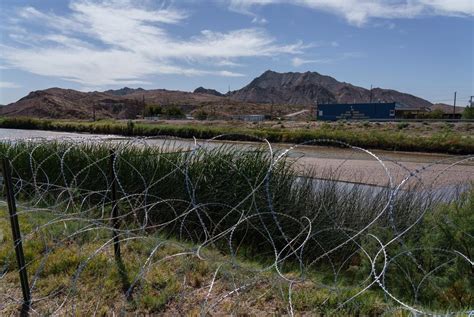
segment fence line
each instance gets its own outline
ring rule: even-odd
[[[323,286],[338,296],[336,311],[348,306],[376,286],[398,308],[414,313],[431,313],[422,301],[432,293],[422,285],[441,283],[436,279],[445,274],[449,264],[457,263],[459,267],[454,277],[466,278],[465,264],[470,262],[469,250],[447,248],[445,244],[425,246],[434,254],[430,261],[437,263],[434,268],[421,258],[422,252],[414,252],[410,233],[425,234],[424,220],[440,200],[420,176],[437,162],[411,172],[400,182],[395,181],[384,161],[372,152],[343,143],[338,143],[364,155],[378,163],[387,176],[388,187],[374,191],[368,186],[341,187],[332,179],[313,182],[293,172],[286,158],[297,146],[275,153],[268,142],[266,150],[259,149],[234,150],[230,147],[206,150],[197,144],[189,151],[175,148],[159,149],[150,146],[142,139],[107,144],[68,140],[57,142],[30,142],[0,143],[3,176],[23,297],[21,314],[76,314],[85,285],[80,276],[90,266],[100,268],[100,254],[106,254],[109,246],[113,247],[113,255],[125,303],[116,303],[115,311],[124,313],[131,307],[149,304],[171,292],[183,302],[199,298],[202,316],[215,311],[225,301],[242,297],[267,279],[269,270],[274,272],[274,278],[286,286],[281,291],[289,315],[293,315],[302,304],[298,292],[309,283],[318,286],[320,282],[310,273],[330,266],[335,281],[346,275],[354,279],[356,275],[342,273],[356,265],[361,271],[366,262],[366,276],[356,281],[352,292],[344,293],[349,286]],[[61,292],[40,296],[40,282],[53,272],[65,275],[71,268],[54,265],[54,254],[63,246],[75,245],[79,246],[69,261],[77,259],[71,281]],[[183,257],[183,267],[190,266],[199,272],[199,266],[189,256],[217,266],[209,272],[209,285],[201,293],[187,290],[189,283],[195,283],[186,271],[178,291],[176,277],[183,268],[177,266],[166,269],[165,263]],[[26,250],[39,241],[45,245],[25,258],[15,199],[24,217]],[[239,262],[242,253],[250,253],[250,257],[263,258],[263,268],[249,269]],[[474,156],[464,156],[441,162],[449,169],[473,160]],[[15,294],[0,294],[0,301],[13,297],[11,302],[0,306],[0,313],[19,302]],[[28,282],[27,267],[33,271],[31,288]],[[406,289],[413,289],[413,300],[406,296]],[[412,180],[421,188],[406,188]],[[466,300],[458,312],[473,303]],[[1,281],[13,270],[7,267]],[[317,140],[313,143],[335,142],[331,140]],[[216,249],[228,258],[213,254]],[[2,261],[2,242],[0,238],[0,261]],[[104,299],[97,294],[97,306]],[[105,277],[98,283],[107,285]]]

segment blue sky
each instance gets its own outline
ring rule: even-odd
[[[241,88],[267,69],[283,72],[292,71],[316,71],[359,86],[390,88],[414,94],[434,102],[452,103],[454,90],[458,92],[458,105],[466,105],[470,95],[474,95],[474,0],[208,0],[166,1],[154,0],[0,0],[0,105],[15,101],[31,91],[51,87],[71,88],[86,91],[125,87],[161,88],[191,91],[200,86],[217,89],[223,92]]]

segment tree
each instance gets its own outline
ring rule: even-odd
[[[147,105],[145,108],[145,116],[155,116],[159,115],[163,113],[163,110],[161,106],[157,105]]]
[[[463,119],[474,119],[474,105],[473,107],[472,105],[465,108],[462,115]]]
[[[440,109],[436,109],[429,113],[429,118],[436,119],[442,119],[444,116],[444,112]]]
[[[175,106],[173,106],[165,110],[165,115],[172,118],[181,118],[185,117],[185,115],[183,111],[179,108]]]
[[[204,110],[200,109],[202,110],[198,110],[195,114],[194,117],[198,120],[206,120],[208,117],[208,113]]]

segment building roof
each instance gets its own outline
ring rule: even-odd
[[[399,103],[397,101],[395,108],[396,110],[401,111],[421,111],[425,112],[430,110],[424,107],[416,107],[405,105],[407,104]]]
[[[429,111],[429,110],[423,107],[414,107],[398,102],[373,102],[371,103],[344,103],[324,104],[318,104],[318,106],[339,105],[351,106],[370,105],[394,105],[394,106],[396,110],[405,111]]]

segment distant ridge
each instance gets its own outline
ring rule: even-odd
[[[217,96],[223,96],[225,95],[221,93],[216,90],[212,89],[207,89],[201,86],[201,87],[196,88],[193,92],[193,93],[197,93],[206,94]]]
[[[389,89],[375,88],[370,90],[347,83],[338,81],[332,77],[313,72],[300,73],[296,72],[280,73],[268,70],[241,89],[229,93],[224,95],[216,90],[200,87],[192,92],[186,92],[174,90],[158,89],[146,90],[142,88],[133,88],[125,87],[120,89],[101,92],[82,92],[70,89],[52,88],[30,92],[27,96],[0,108],[0,115],[9,116],[26,116],[46,118],[91,119],[94,112],[98,118],[135,118],[137,114],[142,114],[145,105],[150,104],[179,106],[186,114],[194,111],[199,107],[213,105],[221,107],[222,112],[229,115],[251,113],[257,109],[256,105],[269,103],[287,105],[287,111],[298,111],[303,107],[308,107],[317,103],[335,103],[374,102],[399,102],[412,107],[429,108],[433,105],[428,101],[412,95]],[[288,109],[297,105],[300,109]]]
[[[117,90],[108,90],[103,92],[109,94],[110,94],[118,96],[123,96],[137,92],[146,91],[142,88],[137,88],[135,89],[127,87],[122,88]]]

